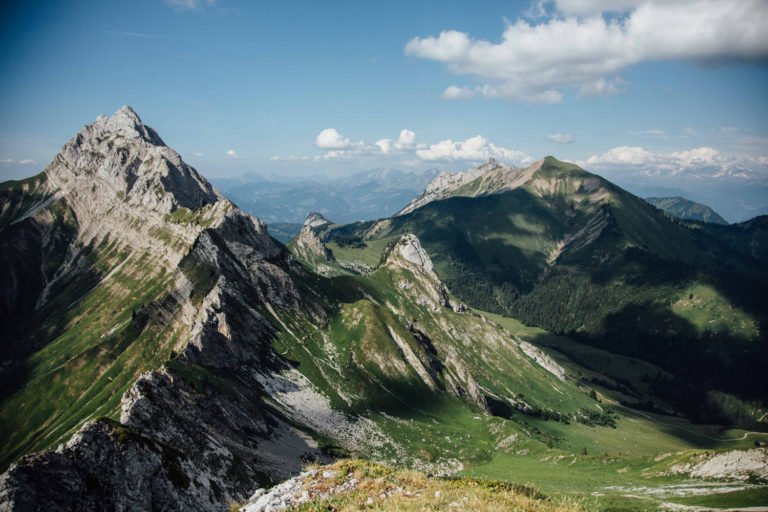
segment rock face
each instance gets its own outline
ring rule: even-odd
[[[78,135],[68,142],[45,170],[48,193],[53,197],[66,197],[78,220],[80,241],[86,244],[94,238],[98,241],[108,234],[121,233],[122,237],[132,235],[128,241],[139,246],[152,238],[150,232],[153,227],[171,228],[189,244],[200,230],[198,225],[184,226],[167,222],[166,215],[205,208],[222,210],[232,206],[205,179],[183,161],[175,151],[166,146],[154,130],[145,126],[131,107],[125,106],[110,117],[99,116],[94,124],[85,127]],[[141,219],[143,226],[121,226],[121,218]],[[200,215],[212,221],[218,217],[219,211],[209,211]],[[170,266],[181,254],[168,254]]]
[[[413,200],[396,215],[400,216],[408,214],[429,203],[450,197],[457,196],[476,197],[482,195],[511,190],[531,181],[535,173],[540,170],[544,160],[538,161],[523,169],[501,165],[491,157],[488,162],[465,172],[450,173],[446,172],[440,174],[428,185],[422,194]]]
[[[312,228],[316,228],[324,226],[331,224],[331,222],[320,214],[321,213],[311,212],[306,218],[304,222],[304,226],[308,226]]]
[[[449,196],[463,185],[472,181],[490,169],[496,168],[498,165],[495,159],[490,159],[487,163],[466,172],[442,172],[429,183],[422,194],[415,198],[401,210],[397,214],[398,216],[407,214],[429,203]]]
[[[195,509],[199,497],[179,493],[176,489],[188,487],[191,483],[184,470],[189,461],[185,455],[106,421],[101,421],[88,424],[65,445],[53,451],[27,456],[10,471],[0,477],[0,507],[4,510],[101,510],[117,504],[121,510],[164,510]]]
[[[447,289],[434,270],[433,264],[429,256],[423,248],[418,238],[412,234],[405,234],[395,244],[385,262],[386,265],[392,268],[401,268],[409,270],[409,278],[400,279],[399,286],[402,292],[408,294],[416,303],[429,307],[435,312],[444,307],[452,308]]]
[[[706,453],[697,455],[689,462],[675,465],[670,468],[670,473],[687,475],[692,477],[708,479],[724,479],[742,481],[746,481],[750,479],[768,480],[768,449],[762,448],[747,450],[734,450],[722,453]]]
[[[293,242],[293,253],[311,266],[314,272],[323,275],[332,275],[338,271],[339,267],[335,263],[335,258],[332,252],[325,244],[317,233],[317,229],[332,224],[319,213],[312,213],[307,216],[300,232]]]
[[[396,248],[400,256],[401,256],[407,261],[421,268],[428,273],[433,272],[433,267],[432,262],[416,236],[412,234],[407,234],[402,237]]]
[[[0,193],[0,244],[9,274],[0,286],[0,296],[5,307],[0,307],[0,326],[8,326],[11,313],[17,318],[27,317],[49,299],[52,290],[76,273],[88,248],[111,242],[114,250],[136,255],[148,253],[155,264],[169,270],[176,266],[204,227],[218,225],[233,206],[173,150],[167,146],[151,128],[145,126],[133,110],[125,106],[110,117],[101,116],[91,125],[85,127],[66,144],[40,176],[34,177],[24,194]],[[21,288],[24,276],[38,276]]]

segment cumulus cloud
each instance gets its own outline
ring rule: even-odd
[[[410,130],[404,129],[400,133],[398,139],[398,144],[402,147],[410,146],[414,143],[415,139],[415,132]]]
[[[490,142],[480,134],[462,141],[443,140],[422,149],[418,149],[415,153],[418,158],[425,161],[463,161],[474,162],[486,160],[492,158],[508,163],[517,164],[526,164],[534,161],[531,157],[521,151],[500,147]]]
[[[585,161],[587,165],[603,165],[608,164],[631,165],[642,165],[650,163],[656,159],[655,155],[641,147],[621,146],[615,147],[600,155],[595,155],[591,156]]]
[[[16,160],[12,159],[0,159],[0,165],[5,166],[20,165],[24,166],[29,165],[36,165],[37,163],[35,160],[29,159]]]
[[[506,25],[499,42],[477,39],[465,32],[446,30],[435,36],[413,38],[405,46],[406,55],[443,62],[453,74],[468,75],[479,81],[480,85],[452,85],[443,91],[443,97],[450,99],[465,99],[475,96],[555,103],[561,101],[564,88],[574,87],[581,96],[618,94],[628,85],[619,75],[622,71],[638,63],[652,61],[686,60],[711,63],[732,60],[755,60],[768,58],[768,33],[764,29],[764,20],[768,18],[768,3],[763,0],[677,0],[659,1],[559,0],[554,3],[556,12],[547,14],[540,23],[521,19]]]
[[[236,152],[234,149],[229,149],[225,154],[225,158],[232,159],[239,159],[244,158]]]
[[[378,140],[373,145],[384,155],[388,155],[399,152],[405,151],[412,148],[415,142],[415,132],[404,128],[400,133],[397,140],[393,142],[392,139],[387,138]],[[365,143],[361,147],[365,152]]]
[[[529,163],[534,160],[522,151],[495,145],[480,135],[462,141],[444,140],[432,144],[418,143],[415,131],[402,129],[396,138],[381,138],[371,144],[361,141],[353,143],[347,138],[342,136],[334,129],[330,128],[322,131],[316,138],[315,144],[318,148],[326,150],[323,154],[312,157],[282,156],[277,155],[270,158],[274,161],[308,161],[347,160],[377,158],[383,158],[406,165],[410,165],[420,162],[433,162],[437,161],[454,162],[480,162],[492,157],[500,161],[516,165]]]
[[[573,136],[569,134],[558,133],[554,133],[547,136],[548,140],[554,143],[561,144],[572,144],[575,140]]]
[[[344,137],[334,128],[328,128],[321,131],[316,137],[315,143],[318,148],[325,149],[345,149],[351,147],[353,144],[349,139]]]
[[[392,143],[391,139],[380,139],[373,144],[379,148],[380,152],[385,155],[390,154],[392,150]]]

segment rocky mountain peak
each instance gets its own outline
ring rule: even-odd
[[[448,295],[448,290],[435,271],[433,263],[430,257],[415,234],[406,233],[394,245],[387,256],[385,266],[395,270],[400,269],[407,270],[411,277],[399,279],[398,286],[402,292],[408,295],[419,304],[429,307],[432,311],[438,311],[446,307],[462,312],[466,306],[452,304]]]
[[[93,133],[100,133],[106,135],[119,135],[128,139],[141,139],[152,145],[165,146],[165,144],[155,131],[144,125],[137,113],[128,105],[124,105],[111,116],[99,115],[96,119],[95,123],[91,126]]]
[[[517,169],[499,164],[497,160],[490,157],[488,161],[467,171],[461,172],[442,172],[433,179],[427,186],[422,194],[413,200],[396,215],[404,215],[413,211],[431,202],[449,197],[466,185],[484,177],[489,178],[497,175],[503,175],[514,173]]]
[[[60,195],[88,195],[90,200],[97,203],[107,201],[114,203],[116,199],[132,206],[162,214],[168,214],[180,208],[196,210],[206,205],[225,201],[205,178],[185,162],[177,152],[167,146],[152,128],[143,124],[136,112],[128,106],[124,106],[111,116],[98,116],[94,123],[86,126],[66,144],[45,171],[54,191]]]
[[[307,216],[303,224],[304,227],[308,227],[313,229],[322,226],[331,224],[331,221],[325,218],[322,214],[315,212],[310,212]]]

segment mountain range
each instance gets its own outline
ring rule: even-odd
[[[277,229],[278,235],[287,230],[281,239],[286,242],[299,231],[306,215],[311,212],[317,212],[339,222],[351,222],[386,217],[395,213],[423,190],[428,183],[437,175],[438,171],[434,169],[421,172],[408,172],[395,169],[372,169],[333,179],[322,177],[287,177],[274,174],[264,174],[250,173],[236,178],[218,179],[213,182],[224,195],[245,211],[261,219]]]
[[[521,170],[491,161],[464,174],[435,173],[418,198],[384,199],[376,207],[390,212],[377,220],[337,224],[329,211],[309,215],[288,245],[273,239],[266,224],[231,202],[173,150],[127,106],[83,128],[38,176],[0,185],[0,459],[0,510],[270,510],[314,500],[346,499],[351,508],[399,506],[410,484],[438,493],[482,489],[501,499],[523,499],[531,510],[604,509],[644,510],[692,496],[712,495],[712,481],[738,505],[765,495],[768,470],[765,368],[768,362],[765,334],[768,245],[765,216],[731,226],[677,220],[603,178],[549,156]],[[340,459],[361,458],[416,471],[403,476],[364,462],[339,462],[322,470],[307,467]],[[405,197],[405,192],[383,187],[381,197]],[[361,195],[380,196],[367,178]],[[372,496],[372,480],[387,488]],[[298,502],[279,493],[294,488]]]
[[[723,225],[729,223],[711,208],[705,205],[698,203],[677,196],[673,197],[658,198],[656,197],[645,198],[649,203],[661,209],[667,213],[683,220],[690,220],[703,222]]]

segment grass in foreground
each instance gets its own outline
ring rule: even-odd
[[[583,510],[579,501],[573,498],[561,499],[550,499],[531,488],[498,481],[479,480],[471,478],[446,478],[432,477],[420,472],[409,470],[397,470],[369,462],[357,460],[344,460],[321,468],[306,478],[304,486],[314,498],[308,502],[290,509],[303,512],[332,510],[337,511],[368,510],[392,511],[415,510],[427,511],[450,510],[557,512]]]

